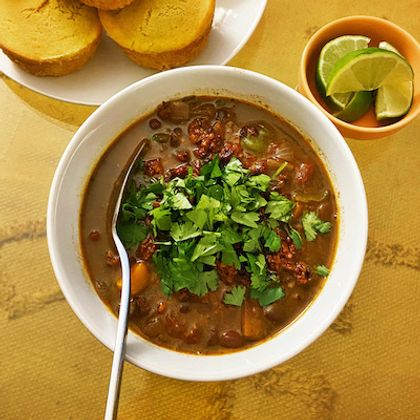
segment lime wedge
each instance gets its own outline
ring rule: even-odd
[[[387,105],[397,103],[401,100],[395,97],[402,94],[404,97],[404,89],[407,89],[407,86],[402,85],[397,90],[393,88],[385,86],[378,90],[377,97],[375,105],[375,112],[378,119],[379,120],[390,118],[395,114],[395,111],[389,110]],[[379,48],[394,52],[402,57],[404,57],[393,45],[385,41],[381,41],[378,46]],[[409,91],[405,94],[408,95]]]
[[[348,53],[357,50],[367,48],[371,39],[365,36],[353,35],[345,35],[334,39],[325,44],[320,53],[319,59],[317,64],[316,79],[317,86],[320,93],[327,101],[330,106],[337,110],[343,110],[352,98],[353,94],[338,94],[327,97],[326,94],[326,89],[328,76],[337,61]]]
[[[328,78],[327,89],[327,95],[332,95],[338,93],[365,91],[372,91],[378,89],[375,110],[378,119],[399,117],[407,113],[411,105],[413,97],[413,71],[410,65],[404,58],[393,52],[377,48],[368,48],[348,53],[336,62]]]
[[[386,50],[391,51],[403,57],[403,55],[391,44],[385,41],[381,41],[378,46],[381,50],[382,49]]]
[[[375,105],[375,113],[378,120],[382,120],[390,118],[396,118],[405,115],[409,110],[411,106],[413,97],[413,86],[412,82],[406,82],[398,85],[385,85],[377,90]]]
[[[348,103],[345,108],[333,114],[336,117],[344,121],[349,122],[354,121],[358,119],[368,111],[373,101],[373,97],[371,93],[366,91],[360,91],[352,95]]]

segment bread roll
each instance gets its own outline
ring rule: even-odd
[[[83,4],[78,0],[0,0],[0,47],[7,56],[25,70],[38,76],[61,76],[75,71],[82,67],[94,54],[101,38],[101,26],[96,10]]]
[[[162,70],[183,65],[198,55],[206,44],[211,27],[215,9],[215,0],[135,0],[131,5],[119,11],[99,11],[100,19],[108,35],[124,50],[128,57],[141,66]]]

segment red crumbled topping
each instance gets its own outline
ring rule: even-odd
[[[174,154],[177,160],[182,163],[186,163],[190,161],[191,159],[191,155],[189,151],[190,150],[177,150]]]
[[[223,263],[223,262],[219,261],[216,263],[216,267],[220,280],[223,281],[226,285],[231,285],[235,283],[238,271],[235,267]]]
[[[153,159],[144,161],[144,171],[146,175],[151,176],[158,176],[163,175],[164,171],[164,170],[161,159],[159,158],[155,158],[157,159]]]
[[[139,245],[136,253],[138,257],[145,261],[149,261],[152,257],[158,247],[154,242],[153,236],[149,235],[139,244]]]
[[[175,177],[184,178],[188,173],[188,169],[190,165],[186,163],[179,165],[166,171],[164,177],[166,182],[170,181],[172,179],[177,178]]]
[[[202,118],[196,118],[188,125],[188,130],[190,141],[198,147],[194,151],[195,156],[199,158],[203,158],[211,156],[220,151],[223,145],[224,139],[224,128],[222,123],[217,120],[212,124],[206,119]]]

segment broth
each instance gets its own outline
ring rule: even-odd
[[[216,155],[221,176],[205,180],[208,195],[217,190],[220,203],[237,190],[226,185],[228,167],[238,159],[244,173],[242,183],[249,193],[270,203],[254,211],[244,211],[236,224],[231,211],[226,222],[214,222],[216,233],[225,232],[223,223],[231,225],[245,241],[227,245],[242,260],[234,265],[223,263],[225,250],[215,254],[216,263],[202,255],[200,259],[210,264],[191,262],[191,270],[202,269],[204,276],[213,277],[217,273],[217,288],[210,286],[208,292],[198,295],[186,287],[179,289],[183,276],[169,275],[165,268],[169,253],[189,242],[193,247],[206,235],[218,235],[203,232],[194,239],[175,241],[173,230],[152,229],[158,215],[153,209],[166,207],[165,201],[159,193],[144,218],[133,223],[148,231],[146,239],[127,245],[132,265],[146,272],[147,284],[131,295],[130,328],[154,344],[174,350],[199,354],[215,354],[249,347],[273,335],[295,320],[315,298],[323,284],[333,261],[337,239],[337,206],[334,191],[325,167],[305,137],[289,123],[265,109],[249,103],[228,98],[197,96],[162,104],[155,112],[132,125],[117,138],[104,154],[95,168],[86,187],[80,219],[82,254],[90,278],[100,298],[114,313],[118,313],[120,294],[118,282],[120,270],[110,231],[109,209],[114,207],[112,196],[114,185],[139,141],[147,139],[147,148],[142,157],[144,163],[133,176],[131,186],[139,190],[160,182],[166,188],[174,178],[187,179],[194,183],[206,164],[214,164]],[[266,191],[251,189],[251,178],[262,174],[272,178]],[[172,227],[176,222],[185,227],[186,215],[192,209],[171,209]],[[278,215],[282,204],[293,206],[289,214],[278,220],[269,211],[271,205]],[[253,258],[263,254],[264,275],[256,273]],[[250,213],[258,215],[257,228],[242,224]],[[195,210],[200,199],[178,189],[183,192]],[[265,276],[266,286],[257,290],[254,285]],[[250,236],[260,234],[255,243]],[[220,199],[222,184],[225,189]],[[168,281],[173,289],[168,291]],[[210,189],[212,183],[219,186]]]

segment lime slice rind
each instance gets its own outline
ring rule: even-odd
[[[373,102],[373,97],[371,92],[364,91],[360,91],[353,94],[352,98],[345,108],[333,114],[335,117],[347,122],[352,122],[359,119],[361,117],[368,111]]]

